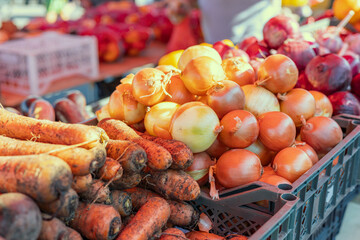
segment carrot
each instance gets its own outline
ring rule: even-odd
[[[169,220],[169,222],[176,226],[192,229],[196,226],[199,220],[200,216],[199,212],[194,209],[190,204],[184,202],[180,202],[171,200],[168,200],[169,205],[171,210],[171,214]]]
[[[147,160],[147,156],[145,150],[137,144],[130,141],[124,140],[112,140],[110,139],[106,147],[107,155],[112,158],[118,160],[121,164],[125,172],[133,172],[140,173],[142,169],[146,166]]]
[[[85,204],[80,202],[79,206],[76,212],[74,219],[70,221],[69,225],[85,237],[90,240],[111,240],[115,238],[118,234],[120,230],[121,226],[121,219],[119,213],[112,206],[100,204]]]
[[[131,188],[135,187],[141,182],[142,178],[140,174],[138,173],[124,173],[122,177],[118,180],[115,181],[110,184],[111,189],[119,190]]]
[[[152,171],[150,176],[146,178],[147,183],[148,182],[147,186],[151,189],[161,194],[166,198],[170,198],[176,200],[190,201],[197,199],[200,195],[200,188],[197,182],[188,174],[181,170],[175,170],[169,169],[166,171]]]
[[[90,149],[96,145],[96,143],[106,144],[108,137],[104,131],[98,127],[79,124],[70,124],[59,122],[54,122],[46,120],[41,120],[23,116],[12,113],[4,109],[0,109],[0,135],[25,140],[35,139],[40,142],[68,145],[73,145],[83,143],[88,143],[82,146],[82,147]]]
[[[45,155],[29,155],[27,156],[14,156],[0,157],[0,192],[18,192],[26,194],[38,202],[47,203],[54,201],[71,187],[72,177],[70,167],[61,159],[53,156]]]
[[[110,138],[116,140],[129,140],[136,143],[142,147],[145,151],[147,155],[148,161],[148,166],[153,169],[158,170],[164,170],[170,167],[172,163],[172,159],[170,153],[164,148],[155,143],[148,140],[144,139],[137,134],[134,130],[123,122],[119,120],[111,119],[102,119],[98,124],[99,127],[103,128]]]
[[[6,137],[0,135],[0,156],[6,156],[29,155],[45,153],[55,150],[60,150],[49,154],[58,157],[62,159],[70,166],[71,170],[74,175],[85,175],[95,170],[95,168],[99,163],[103,161],[102,159],[96,159],[94,153],[86,149],[78,147],[77,148],[65,149],[69,147],[65,145],[52,144],[20,140]]]
[[[127,216],[129,216],[132,212],[132,201],[130,196],[128,193],[117,190],[113,190],[111,193],[111,204],[119,213],[122,217]]]
[[[38,207],[32,199],[23,194],[19,193],[6,193],[0,195],[0,236],[7,240],[30,240],[37,239],[40,233],[42,220],[41,217],[41,213]]]
[[[248,238],[246,236],[234,234],[233,234],[226,236],[226,239],[228,240],[232,239],[230,240],[247,240]]]
[[[153,236],[153,234],[160,230],[166,223],[170,215],[170,208],[168,204],[165,199],[159,198],[150,198],[139,210],[136,214],[125,227],[122,231],[117,238],[117,240],[146,240]]]
[[[90,187],[92,183],[93,180],[91,174],[87,174],[89,175],[81,176],[74,176],[74,178],[72,184],[72,189],[74,189],[78,194],[86,192]]]
[[[176,228],[168,228],[162,233],[160,238],[158,239],[161,240],[187,240],[187,239],[184,233],[180,230]]]
[[[122,220],[123,218],[123,227],[127,225],[128,225],[128,224],[131,220],[131,219],[135,217],[135,214],[131,214],[131,215],[123,217]]]
[[[194,227],[198,223],[199,219],[199,214],[191,205],[184,202],[180,202],[171,200],[167,200],[171,210],[171,214],[169,220],[170,223],[177,226],[189,228]],[[134,211],[136,211],[142,206],[150,199],[156,197],[160,197],[159,195],[149,190],[141,188],[136,187],[129,189],[125,189],[124,192],[128,193],[131,198]]]
[[[201,231],[194,231],[186,233],[186,237],[190,239],[191,240],[225,240],[225,238],[212,233],[203,232]]]
[[[87,201],[87,202],[91,202],[96,201],[94,202],[101,203],[110,204],[111,202],[110,195],[110,191],[103,181],[96,179],[95,178],[87,191],[79,194],[81,198]]]
[[[67,226],[67,230],[69,234],[69,240],[81,240],[83,239],[79,233],[73,229],[68,227]]]
[[[100,168],[98,170],[96,173],[96,176],[100,179],[105,181],[116,180],[120,179],[123,173],[123,170],[121,164],[117,161],[114,160],[114,159],[107,157],[104,165]]]
[[[105,164],[107,153],[106,155],[106,150],[104,145],[100,143],[96,143],[94,147],[90,149],[93,153],[94,154],[96,159],[97,159],[97,166],[96,164],[95,169],[97,169],[101,167]]]
[[[194,161],[194,157],[192,151],[183,142],[175,140],[169,139],[165,139],[158,137],[151,136],[147,134],[143,133],[137,132],[139,135],[145,139],[152,141],[168,150],[172,157],[172,164],[170,168],[173,169],[179,169],[183,170],[188,168],[193,162]]]
[[[76,208],[78,207],[79,202],[79,198],[77,194],[73,189],[69,189],[62,197],[50,203],[37,203],[40,208],[42,212],[52,215],[54,215],[57,217],[62,217],[68,219],[72,218],[74,216]]]
[[[40,234],[38,238],[38,240],[52,240],[65,239],[69,239],[69,233],[67,229],[67,228],[63,222],[56,218],[52,218],[51,220],[43,220],[42,222],[42,226]],[[51,216],[44,214],[43,216],[47,218]]]

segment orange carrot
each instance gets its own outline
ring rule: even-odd
[[[47,203],[54,201],[61,195],[65,193],[71,186],[72,180],[72,176],[70,168],[64,161],[57,157],[46,155],[29,155],[25,156],[14,156],[0,157],[0,192],[18,192],[26,194],[38,202]]]
[[[6,193],[0,195],[0,236],[5,237],[3,238],[9,240],[32,239],[37,239],[40,233],[41,229],[42,220],[41,219],[41,213],[38,207],[32,199],[25,195],[20,193]]]
[[[162,233],[160,238],[158,239],[161,240],[187,240],[187,239],[184,233],[180,230],[176,228],[168,228]]]
[[[247,240],[248,238],[246,236],[234,234],[233,234],[226,236],[226,239],[228,240],[232,239],[230,240]]]
[[[79,198],[77,194],[73,189],[69,189],[62,197],[50,203],[37,203],[40,208],[42,212],[52,215],[54,215],[57,217],[62,217],[68,219],[72,218],[74,215],[79,203]]]
[[[170,198],[176,200],[190,201],[197,199],[200,195],[200,188],[197,182],[188,174],[181,170],[175,170],[169,169],[165,171],[152,171],[150,176],[146,178],[147,183],[148,182],[147,186],[151,189],[161,194],[166,198]]]
[[[81,176],[75,176],[72,183],[72,189],[74,189],[78,194],[86,192],[90,187],[92,183],[93,180],[91,174],[87,174],[89,175]]]
[[[190,239],[191,240],[225,240],[225,238],[212,233],[203,232],[201,231],[194,231],[186,233],[186,237]]]
[[[137,132],[139,135],[145,139],[152,141],[168,150],[172,157],[172,164],[170,168],[175,169],[179,169],[183,170],[186,169],[193,163],[194,157],[192,152],[183,142],[175,140],[170,139],[166,139],[158,137],[151,136],[147,134],[143,133]]]
[[[135,187],[141,182],[142,178],[142,176],[138,173],[124,173],[122,177],[118,180],[115,181],[110,184],[110,187],[113,189],[119,190],[131,188]]]
[[[118,234],[120,230],[121,226],[121,219],[119,213],[111,206],[100,204],[88,204],[80,203],[75,215],[74,219],[69,222],[70,227],[77,231],[85,237],[90,240],[111,240],[115,238]]]
[[[137,144],[130,141],[124,140],[112,140],[110,139],[106,147],[108,157],[118,160],[121,164],[125,172],[133,172],[140,173],[142,169],[146,166],[147,160],[147,156],[145,150]]]
[[[90,149],[90,151],[92,151],[95,156],[95,159],[97,159],[97,165],[93,168],[97,169],[103,166],[106,160],[106,156],[107,156],[106,150],[104,145],[100,143],[96,143],[93,148]]]
[[[148,166],[153,169],[158,170],[164,170],[170,167],[172,163],[172,159],[170,153],[164,148],[155,143],[148,140],[144,139],[138,135],[135,131],[123,122],[119,120],[111,119],[102,119],[98,124],[98,126],[104,129],[111,139],[118,140],[129,140],[134,142],[141,146],[145,151],[147,155],[148,161]]]
[[[156,197],[162,197],[159,195],[149,190],[137,187],[133,187],[135,188],[124,189],[123,191],[129,194],[131,198],[132,202],[132,206],[134,211],[138,211],[149,199]]]
[[[110,204],[111,202],[110,195],[110,191],[103,181],[96,179],[94,179],[91,185],[87,191],[79,194],[81,198],[87,201],[87,202],[91,202],[95,201],[97,203],[101,203]]]
[[[96,172],[96,176],[100,179],[105,181],[116,180],[120,179],[123,173],[123,170],[121,164],[117,161],[114,160],[114,159],[107,157],[104,165]]]
[[[139,210],[136,214],[125,227],[122,231],[117,238],[117,240],[146,240],[153,236],[153,234],[160,230],[166,223],[170,215],[170,208],[168,204],[165,199],[159,198],[152,198],[144,204]]]
[[[83,143],[88,143],[81,147],[90,149],[96,145],[96,143],[106,144],[108,137],[104,131],[98,127],[79,124],[70,124],[59,122],[54,122],[46,120],[41,120],[19,115],[10,112],[4,109],[0,109],[0,135],[4,135],[8,137],[26,140],[35,139],[40,142],[68,145],[73,145]]]
[[[56,218],[52,218],[51,220],[43,220],[42,222],[42,226],[40,234],[38,238],[38,240],[52,240],[65,239],[69,239],[69,233],[67,229],[67,228],[63,222]],[[47,218],[51,216],[44,214],[43,216]]]
[[[44,143],[29,141],[20,140],[6,137],[0,135],[0,156],[8,156],[29,155],[45,153],[56,150],[60,150],[50,153],[50,155],[58,157],[62,159],[70,166],[71,170],[74,175],[85,175],[90,173],[94,171],[97,166],[104,160],[102,159],[96,159],[95,155],[93,152],[83,148],[77,147],[78,148],[65,149],[69,146],[64,145]]]
[[[117,190],[113,190],[111,193],[111,204],[119,213],[122,217],[127,216],[129,216],[132,212],[132,203],[130,195],[128,193]]]

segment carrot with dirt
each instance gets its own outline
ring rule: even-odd
[[[72,189],[74,189],[78,194],[86,192],[90,187],[92,183],[93,179],[91,175],[92,174],[87,174],[89,175],[81,176],[74,176],[74,178],[72,184]]]
[[[47,203],[37,203],[40,208],[42,212],[52,215],[52,216],[59,217],[67,219],[71,219],[74,215],[79,203],[79,198],[77,194],[73,189],[69,189],[63,196],[53,202]]]
[[[23,193],[31,197],[38,202],[43,203],[48,203],[54,201],[70,189],[72,181],[72,176],[70,168],[64,161],[56,157],[48,155],[28,155],[24,156],[10,156],[0,157],[0,192],[18,192]]]
[[[124,189],[123,191],[129,194],[131,198],[132,202],[132,206],[134,211],[138,211],[149,199],[156,197],[161,197],[160,195],[149,190],[143,188],[137,187],[132,187],[134,188]]]
[[[172,162],[172,158],[170,153],[166,149],[155,143],[145,139],[141,137],[130,127],[123,122],[119,120],[111,119],[102,119],[98,124],[99,127],[103,128],[110,138],[116,140],[128,140],[136,143],[142,147],[145,151],[147,155],[148,163],[149,167],[155,170],[163,170],[167,169],[171,166]]]
[[[122,231],[117,238],[117,240],[130,240],[128,239],[137,240],[146,240],[150,238],[164,226],[168,220],[170,216],[170,208],[168,204],[165,199],[159,198],[151,198],[142,206],[136,214],[125,227]]]
[[[110,190],[108,186],[102,181],[97,179],[94,179],[88,190],[84,192],[79,194],[80,197],[87,202],[91,203],[92,202],[100,203],[109,204],[111,203],[110,194]]]
[[[90,149],[91,152],[95,155],[95,159],[97,159],[97,163],[96,169],[97,169],[103,166],[106,160],[107,155],[105,147],[102,143],[96,143],[93,148]]]
[[[145,178],[146,186],[167,198],[184,201],[189,201],[197,199],[200,195],[200,188],[197,182],[189,175],[181,170],[177,170],[169,169],[165,171],[151,171],[149,175]]]
[[[40,234],[38,238],[38,240],[52,240],[65,239],[69,239],[69,233],[66,226],[65,225],[62,221],[57,218],[53,218],[50,220],[43,220],[42,222],[42,226]],[[45,214],[43,214],[43,219],[47,219],[51,217],[50,216]]]
[[[104,181],[115,181],[120,179],[123,173],[123,170],[121,164],[117,161],[111,158],[107,157],[104,165],[96,171],[95,176],[96,174],[96,177]]]
[[[131,198],[129,194],[125,192],[117,190],[113,190],[110,195],[111,199],[111,204],[119,213],[122,217],[129,216],[132,212],[132,202]]]
[[[93,148],[97,143],[106,144],[108,137],[102,129],[94,126],[89,126],[81,124],[70,124],[45,120],[41,120],[15,114],[0,108],[0,135],[4,135],[8,137],[26,140],[35,140],[39,142],[68,145],[83,144],[85,145],[80,146],[89,149]]]
[[[142,178],[141,174],[137,173],[124,173],[122,177],[118,180],[115,181],[110,184],[110,188],[115,190],[119,190],[131,188],[136,187],[141,182]]]
[[[158,239],[161,240],[186,240],[188,239],[182,231],[176,228],[168,228],[162,233],[160,238]]]
[[[172,157],[172,164],[170,168],[173,169],[178,169],[183,170],[188,168],[193,162],[194,161],[194,157],[192,151],[183,142],[175,140],[170,139],[166,139],[149,135],[144,133],[137,132],[139,135],[145,139],[152,141],[168,150]]]
[[[67,230],[69,234],[69,236],[68,234],[69,240],[81,240],[83,239],[80,234],[81,233],[79,233],[73,229],[68,227],[67,226]]]
[[[186,237],[190,240],[225,240],[225,238],[212,233],[205,232],[199,231],[194,231],[186,233]]]
[[[0,156],[9,156],[28,155],[32,155],[46,153],[50,152],[49,155],[55,156],[60,158],[64,160],[70,167],[73,175],[85,175],[90,173],[94,171],[101,162],[103,162],[103,159],[97,159],[94,153],[86,149],[78,147],[68,149],[70,147],[66,145],[53,144],[28,141],[21,140],[0,136]]]
[[[87,204],[80,202],[79,206],[76,212],[74,219],[69,222],[69,226],[77,231],[85,237],[90,240],[111,240],[115,238],[118,234],[121,228],[121,219],[119,213],[115,210],[113,206],[106,205],[102,204]]]
[[[145,150],[137,144],[130,141],[124,140],[114,140],[110,139],[106,147],[107,156],[117,160],[122,166],[125,172],[131,172],[140,173],[142,169],[146,166],[147,160],[147,156]]]
[[[42,224],[41,213],[38,207],[32,199],[25,195],[20,193],[6,193],[0,195],[0,236],[7,240],[30,240],[37,239],[40,233]]]

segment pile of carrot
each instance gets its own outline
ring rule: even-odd
[[[194,158],[189,148],[178,141],[153,138],[137,132],[121,121],[110,119],[103,119],[96,127],[79,124],[69,124],[35,119],[18,115],[0,108],[0,226],[9,226],[0,230],[0,239],[80,239],[84,238],[92,240],[127,239],[190,239],[172,227],[179,227],[194,230],[199,220],[199,212],[186,202],[197,199],[200,194],[200,188],[197,182],[183,171],[192,164]],[[26,212],[21,206],[27,206]],[[6,217],[2,216],[6,212]]]

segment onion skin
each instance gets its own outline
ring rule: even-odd
[[[271,163],[276,154],[276,152],[270,150],[264,146],[262,142],[258,139],[256,141],[246,148],[244,149],[254,153],[258,156],[260,160],[262,165],[265,166]]]
[[[219,82],[207,92],[206,101],[207,105],[213,109],[216,113],[220,119],[226,114],[234,110],[239,110],[244,108],[245,104],[245,96],[243,91],[241,87],[236,83],[232,81],[228,80],[224,80]]]
[[[194,154],[194,160],[191,166],[186,169],[185,172],[189,174],[192,177],[198,182],[199,186],[201,186],[207,183],[209,179],[208,172],[209,174],[209,167],[215,165],[217,161],[212,160],[210,156],[205,152],[200,152],[202,153],[198,153]]]
[[[230,188],[235,187],[258,180],[260,179],[262,172],[262,168],[260,160],[255,154],[249,151],[242,149],[234,149],[226,152],[221,156],[217,162],[216,167],[216,179],[220,184],[226,188]]]
[[[274,93],[284,93],[290,91],[296,85],[298,78],[299,73],[297,68],[294,62],[288,57],[284,55],[280,54],[276,54],[268,57],[265,60],[260,66],[258,70],[258,81],[255,83],[262,86]]]
[[[314,165],[319,159],[317,154],[315,150],[309,145],[304,142],[296,141],[295,143],[295,147],[300,149],[304,151],[309,157]]]
[[[208,90],[215,85],[217,81],[223,80],[226,78],[225,74],[220,64],[219,64],[212,58],[205,56],[195,58],[188,63],[183,71],[180,75],[180,77],[183,81],[186,87],[192,94],[199,95],[205,95]]]
[[[223,71],[224,69],[227,78],[235,82],[241,86],[243,86],[249,84],[253,84],[255,81],[255,72],[253,68],[249,63],[244,61],[241,57],[231,57],[233,58],[228,58],[223,60],[222,63]]]
[[[284,178],[275,174],[269,175],[270,174],[263,176],[259,179],[259,181],[273,185],[277,187],[278,186],[281,184],[287,184],[291,185],[291,182]]]
[[[333,109],[332,105],[330,101],[326,95],[318,91],[309,91],[313,96],[315,100],[315,112],[314,116],[321,116],[328,117],[332,117],[333,113]]]
[[[245,106],[244,110],[246,110],[252,113],[256,117],[267,112],[274,111],[280,111],[280,107],[279,102],[275,95],[273,93],[266,89],[262,87],[253,85],[246,85],[242,87],[245,95]]]
[[[167,92],[170,94],[165,97],[164,101],[174,102],[179,104],[183,104],[188,102],[195,101],[195,95],[188,91],[188,90],[185,86],[179,75],[174,75],[176,76],[172,76],[170,82],[167,87]]]
[[[180,72],[180,70],[175,67],[171,65],[159,65],[155,67],[157,69],[161,71],[165,74],[167,74],[171,72],[175,75],[175,74],[179,74]]]
[[[293,121],[289,116],[284,113],[280,112],[268,112],[263,114],[258,117],[259,125],[260,129],[259,134],[259,138],[264,145],[268,148],[273,151],[279,151],[283,149],[292,145],[295,141],[296,133],[296,129],[295,125]]]
[[[291,117],[297,127],[302,126],[302,118],[308,119],[314,116],[316,107],[315,106],[315,100],[311,93],[304,89],[296,88],[291,90],[285,95],[281,95],[277,98],[281,98],[280,105],[280,111],[285,113]]]
[[[229,150],[230,149],[219,140],[219,137],[217,137],[214,142],[206,151],[210,156],[218,159],[222,154]]]
[[[312,167],[312,162],[308,155],[302,150],[297,148],[289,147],[280,151],[275,157],[273,163],[273,167],[276,174],[286,179],[291,182],[295,181],[302,175]]]
[[[328,152],[340,142],[342,141],[343,135],[342,131],[339,125],[333,119],[326,117],[321,116],[317,116],[312,118],[308,120],[304,126],[302,126],[300,134],[301,134],[301,141],[305,142],[311,146],[315,150],[318,155],[322,154],[326,154]]]
[[[183,72],[186,66],[192,59],[203,56],[207,56],[213,59],[218,63],[221,64],[222,60],[222,59],[218,52],[214,49],[208,46],[194,45],[184,50],[184,51],[180,57],[178,63],[178,68]]]
[[[247,111],[243,110],[236,110],[228,113],[221,119],[220,124],[225,128],[220,132],[219,137],[220,141],[230,148],[245,148],[249,146],[256,141],[259,133],[259,125],[254,115]]]

